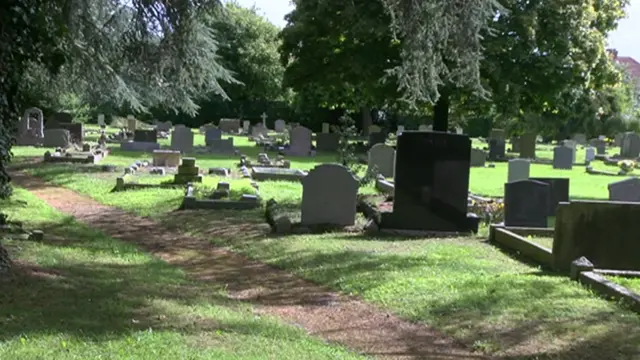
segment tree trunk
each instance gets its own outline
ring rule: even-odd
[[[373,123],[371,113],[371,108],[367,106],[361,106],[360,108],[362,115],[362,126],[363,134],[365,135],[369,135],[369,128]]]
[[[449,113],[450,105],[450,91],[446,89],[442,89],[439,98],[434,106],[434,110],[433,131],[438,131],[447,132],[448,130]]]

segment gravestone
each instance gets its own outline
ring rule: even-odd
[[[536,159],[536,140],[537,136],[533,133],[524,133],[520,138],[520,158],[527,159]]]
[[[71,136],[69,131],[65,129],[45,129],[43,132],[43,146],[49,148],[53,147],[57,147],[66,148],[70,146],[71,142]]]
[[[99,114],[97,120],[98,125],[101,127],[102,127],[106,126],[105,119],[105,115],[103,114]]]
[[[153,158],[152,162],[153,166],[170,167],[179,167],[181,160],[181,155],[179,151],[167,150],[153,150]]]
[[[127,118],[127,127],[128,131],[133,132],[137,129],[137,122],[134,116],[132,115],[128,115]]]
[[[504,141],[506,140],[505,131],[504,129],[492,129],[490,133],[489,139],[498,139]]]
[[[523,227],[546,228],[551,196],[550,186],[546,183],[532,180],[522,180],[506,183],[504,189],[504,219],[505,226],[516,227]]]
[[[425,131],[430,131],[430,130],[429,126],[425,124],[421,124],[420,126],[419,124],[418,131],[427,132]]]
[[[556,219],[553,246],[553,267],[560,271],[568,271],[572,261],[583,256],[587,258],[599,269],[628,270],[640,271],[640,243],[637,238],[640,231],[640,204],[624,202],[588,201],[572,201],[568,203],[561,203],[558,207]]]
[[[196,166],[196,158],[188,158],[186,157],[182,159],[182,164],[178,166],[178,172],[174,176],[174,184],[186,184],[190,182],[202,182],[202,175],[199,174],[199,167]]]
[[[250,130],[250,125],[251,125],[250,121],[246,120],[244,121],[243,122],[243,132],[244,134],[248,134]]]
[[[506,150],[505,139],[489,139],[489,161],[496,161],[505,159],[505,154]]]
[[[508,162],[508,182],[520,181],[529,179],[530,169],[530,161],[526,159],[513,159]]]
[[[595,160],[596,152],[595,148],[591,147],[587,147],[585,150],[585,163],[589,163]]]
[[[208,146],[215,141],[220,140],[222,135],[222,130],[221,130],[217,128],[207,128],[205,134],[205,144]]]
[[[218,127],[220,130],[226,133],[231,133],[236,134],[239,132],[240,128],[240,119],[232,119],[222,118],[224,119],[220,119]]]
[[[595,143],[595,147],[598,155],[606,155],[606,141],[598,139]]]
[[[614,146],[616,146],[621,147],[623,142],[624,134],[623,133],[619,133],[615,135],[614,142]]]
[[[396,136],[397,135],[398,135],[402,133],[405,129],[406,128],[402,125],[398,125],[397,128]]]
[[[258,123],[251,128],[251,135],[254,137],[267,137],[268,135],[268,130],[262,123]]]
[[[33,107],[26,110],[18,126],[18,133],[16,139],[16,144],[22,146],[32,146],[42,144],[44,136],[44,123],[42,111],[38,108]]]
[[[194,135],[191,129],[183,125],[176,125],[172,131],[171,142],[171,149],[179,151],[183,153],[188,153],[193,151],[194,141]]]
[[[163,122],[162,121],[158,121],[156,124],[156,129],[157,131],[168,132],[172,130],[173,125],[171,121],[167,121]]]
[[[510,142],[512,146],[511,152],[518,153],[521,151],[521,139],[518,137],[512,137],[510,140]]]
[[[560,169],[571,170],[573,165],[573,156],[574,152],[571,148],[564,146],[554,146],[553,169]]]
[[[336,164],[322,164],[314,167],[302,180],[303,193],[302,198],[302,206],[301,224],[306,225],[326,225],[347,226],[354,225],[355,221],[359,182],[346,167]]]
[[[279,133],[283,133],[286,129],[286,123],[284,120],[280,119],[279,119],[275,121],[274,125],[275,131]]]
[[[572,163],[576,163],[577,149],[577,144],[575,141],[571,140],[564,140],[562,143],[562,145],[571,149],[572,151]]]
[[[615,182],[608,184],[609,198],[610,201],[635,202],[640,202],[640,179],[634,177],[623,180]]]
[[[468,136],[441,132],[427,132],[405,131],[398,137],[394,183],[395,189],[393,212],[381,214],[381,229],[392,229],[455,232],[477,232],[479,218],[467,212],[470,165],[471,141]]]
[[[316,150],[326,152],[334,152],[339,149],[340,139],[340,134],[334,133],[321,133],[316,135]]]
[[[573,141],[580,145],[585,145],[587,142],[587,138],[585,134],[581,133],[577,133],[573,135]]]
[[[72,143],[80,144],[84,143],[84,127],[82,123],[59,123],[58,126],[59,129],[64,129],[69,131],[71,138]]]
[[[369,150],[368,155],[368,167],[370,170],[377,169],[378,173],[386,178],[390,178],[394,176],[395,162],[395,151],[392,147],[385,144],[376,144]]]
[[[637,133],[629,132],[625,133],[622,141],[621,152],[621,157],[626,158],[637,158],[640,154],[640,137]]]
[[[212,152],[210,153],[230,154],[235,152],[234,141],[234,137],[230,137],[226,139],[212,140],[207,144],[208,151]]]
[[[560,202],[565,202],[569,201],[569,190],[570,182],[569,178],[530,178],[530,180],[546,183],[550,186],[550,198],[549,207],[547,215],[550,216],[555,216],[556,211],[557,207]]]
[[[326,123],[322,123],[322,133],[329,133],[330,131],[330,124],[325,122]]]
[[[486,158],[487,156],[485,152],[483,150],[473,148],[475,149],[471,149],[470,164],[471,167],[484,167],[486,162]]]
[[[292,156],[309,156],[311,151],[312,145],[312,132],[307,128],[303,126],[297,126],[291,130],[290,135],[290,145],[288,150],[287,148],[287,155]]]
[[[52,125],[60,124],[65,123],[72,123],[73,119],[73,117],[70,113],[64,112],[58,112],[53,114],[50,120]],[[47,122],[47,128],[51,128],[49,127],[49,122]],[[52,128],[58,128],[60,127],[50,127]]]
[[[387,138],[387,134],[384,132],[379,131],[381,132],[374,132],[369,134],[368,137],[368,143],[369,147],[375,146],[377,144],[383,144],[386,142]]]
[[[157,143],[157,131],[155,130],[136,130],[134,133],[134,137],[133,141],[135,142],[156,143]]]

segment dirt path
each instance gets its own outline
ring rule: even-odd
[[[282,271],[215,247],[208,243],[166,228],[152,221],[97,202],[70,190],[47,184],[42,180],[19,173],[13,173],[12,178],[16,185],[26,188],[53,207],[115,238],[136,244],[141,248],[171,264],[181,267],[191,278],[226,285],[230,297],[253,303],[258,312],[278,316],[286,321],[303,327],[311,334],[338,343],[363,354],[385,359],[457,359],[488,359],[483,356],[473,354],[452,340],[425,326],[408,322],[354,298],[341,295]]]

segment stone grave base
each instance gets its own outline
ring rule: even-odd
[[[171,189],[180,188],[184,187],[184,184],[167,183],[155,184],[143,184],[137,183],[133,181],[133,176],[129,174],[124,174],[124,175],[116,179],[116,185],[112,191],[113,192],[118,192],[130,190],[147,189],[151,188],[164,189]]]
[[[144,142],[129,141],[125,142],[120,142],[120,149],[124,151],[142,151],[149,152],[160,149],[160,144],[153,142]]]
[[[280,168],[262,167],[253,167],[251,174],[252,179],[259,181],[291,181],[298,182],[302,180],[307,174],[307,173],[301,170],[293,169]]]
[[[497,245],[527,260],[546,267],[551,268],[553,263],[553,259],[552,250],[546,248],[528,240],[526,236],[544,236],[553,237],[554,233],[554,228],[533,228],[507,227],[497,224],[492,224],[490,228],[489,242]]]
[[[300,209],[290,209],[278,206],[277,202],[273,199],[268,201],[265,210],[265,219],[271,228],[273,233],[280,234],[320,234],[339,231],[353,233],[363,233],[363,225],[357,223],[351,226],[341,226],[325,224],[321,225],[306,225],[301,223],[301,213]]]
[[[51,163],[67,163],[90,164],[95,164],[101,161],[109,154],[109,150],[99,150],[92,152],[93,151],[83,152],[68,152],[60,153],[58,152],[52,153],[48,151],[44,153],[44,162]]]
[[[385,180],[386,179],[377,179],[375,185],[376,190],[377,190],[382,193],[390,195],[393,195],[395,190],[393,182]]]
[[[640,271],[626,271],[599,269],[595,269],[592,263],[587,259],[583,257],[573,262],[571,268],[570,277],[574,280],[589,288],[607,300],[612,300],[622,302],[632,310],[640,314],[640,295],[629,289],[621,285],[608,280],[604,276],[616,276],[628,278],[640,278]]]
[[[586,173],[593,175],[603,175],[607,176],[624,177],[637,177],[637,175],[618,172],[607,171],[603,170],[599,170],[595,169],[590,166],[586,166]]]
[[[0,219],[1,222],[0,227],[0,236],[4,238],[14,239],[19,240],[40,241],[44,241],[44,233],[40,230],[27,230],[23,228],[22,222],[12,221],[7,221],[4,219]]]
[[[262,205],[259,197],[243,195],[241,199],[237,200],[221,199],[197,199],[194,193],[194,189],[192,184],[188,184],[185,193],[182,204],[180,208],[182,210],[207,209],[208,210],[250,210],[258,208]]]

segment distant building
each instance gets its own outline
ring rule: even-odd
[[[622,56],[618,56],[617,50],[613,49],[609,49],[608,51],[616,63],[622,66],[627,72],[636,82],[640,86],[640,63],[632,57]]]

